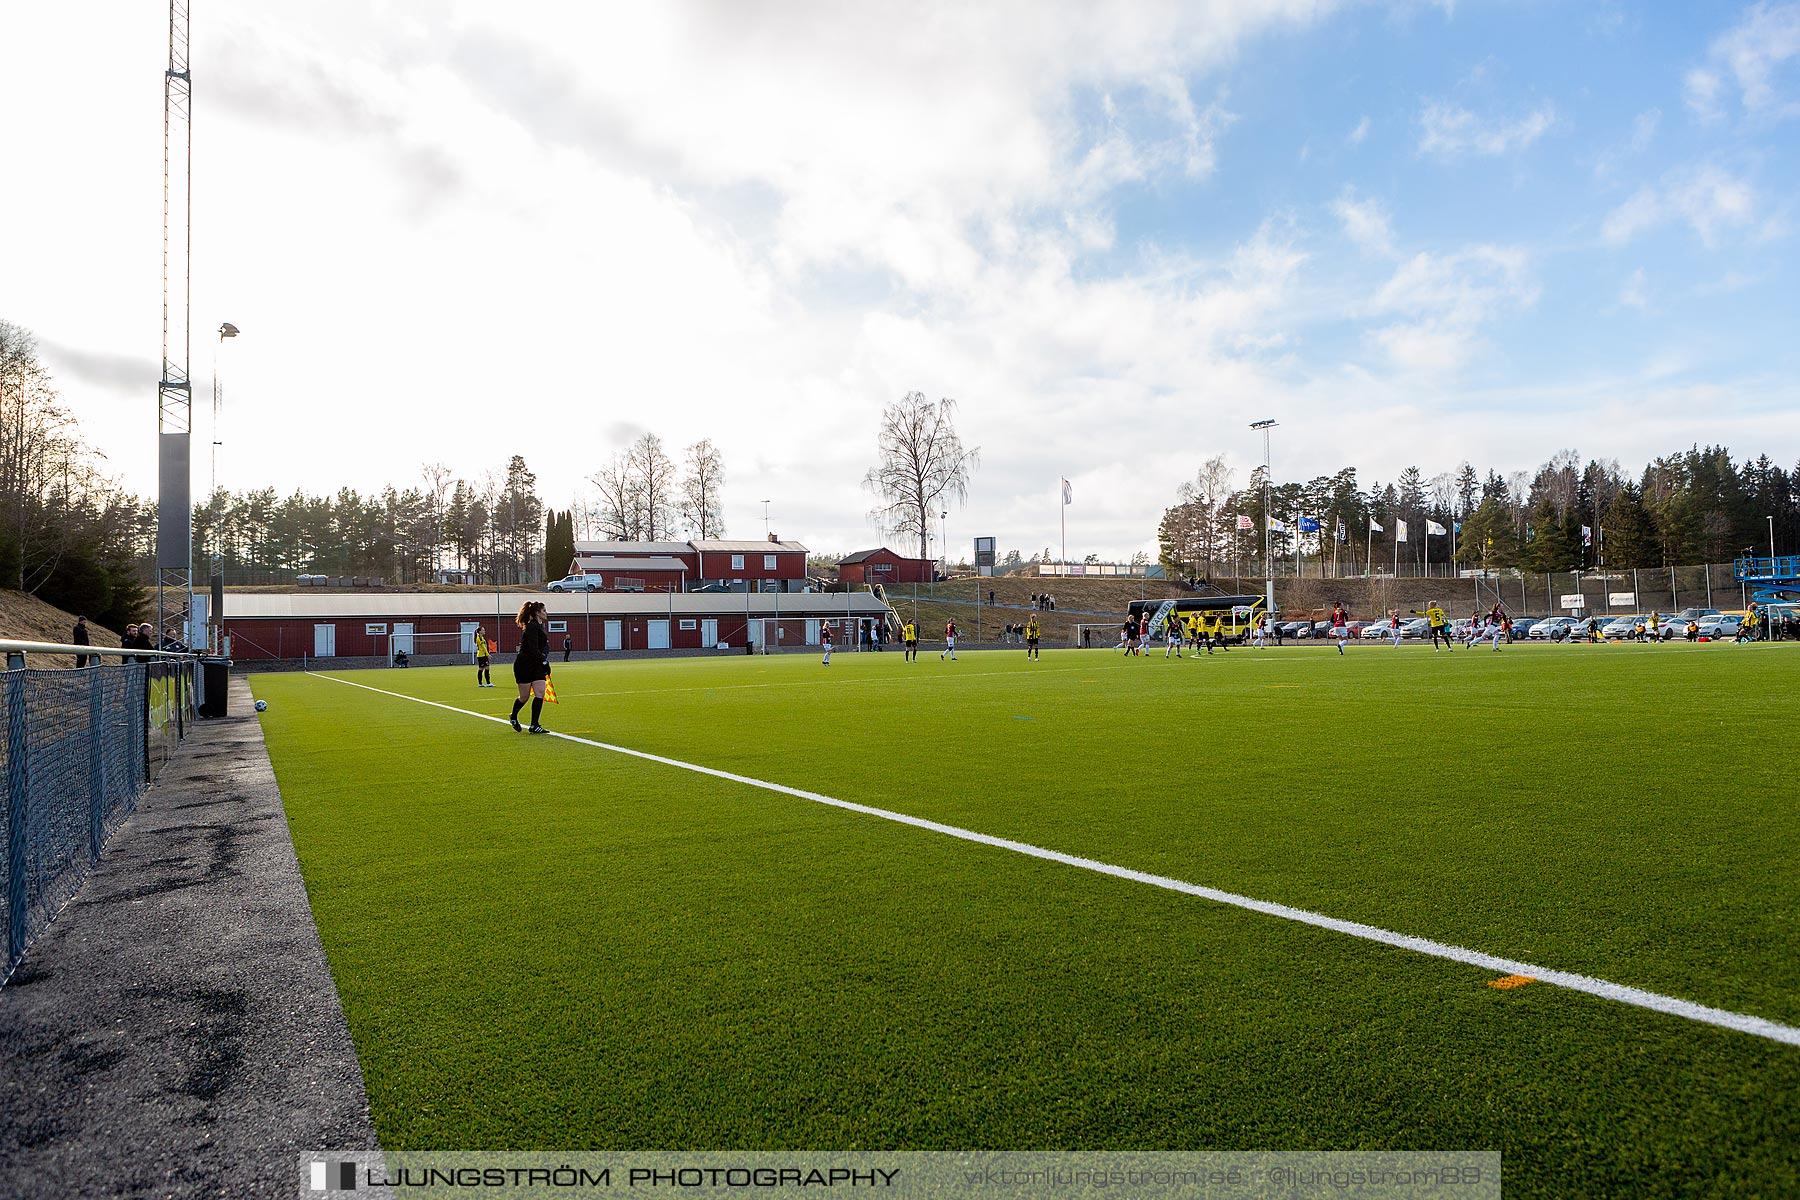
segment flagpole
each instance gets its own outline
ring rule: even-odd
[[[1365,580],[1370,576],[1372,569],[1372,539],[1373,530],[1368,521],[1365,521],[1365,544],[1366,548],[1365,561]]]
[[[1429,550],[1430,546],[1429,539],[1431,535],[1429,521],[1428,519],[1426,526],[1424,545],[1424,578],[1429,579]]]

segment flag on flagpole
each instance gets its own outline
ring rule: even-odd
[[[1462,521],[1458,520],[1452,522],[1454,531],[1458,534],[1460,534],[1463,525]]]
[[[1433,520],[1427,519],[1426,523],[1427,535],[1444,535],[1448,532],[1446,528]]]
[[[1406,520],[1397,520],[1397,525],[1396,542],[1404,542],[1408,541],[1408,529]]]
[[[1072,490],[1070,482],[1066,479],[1061,479],[1062,497],[1062,502],[1065,506],[1072,503]]]
[[[1307,516],[1300,516],[1298,519],[1298,527],[1300,532],[1317,532],[1321,529],[1321,524],[1318,519]]]
[[[1592,546],[1592,529],[1586,525],[1581,526],[1584,549]]]
[[[1286,524],[1277,518],[1269,517],[1267,521],[1268,530],[1272,532],[1286,532],[1287,528]]]
[[[1348,543],[1347,535],[1345,525],[1341,517],[1336,520],[1336,540],[1340,543]]]
[[[1369,518],[1369,530],[1372,532],[1385,532],[1384,526],[1376,522],[1373,518]]]
[[[1236,520],[1236,528],[1240,531],[1253,531],[1254,527],[1253,519],[1247,515],[1240,514]]]

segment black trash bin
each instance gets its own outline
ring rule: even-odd
[[[202,658],[199,663],[203,676],[203,701],[198,710],[201,717],[220,718],[227,716],[230,659],[224,658]]]

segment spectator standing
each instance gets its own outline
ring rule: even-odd
[[[71,637],[71,642],[76,645],[86,646],[91,644],[89,628],[84,615],[78,615]],[[77,654],[75,663],[77,670],[89,666],[90,657],[83,654]],[[98,656],[93,656],[94,660],[98,662]]]

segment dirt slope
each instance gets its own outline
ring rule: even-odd
[[[76,616],[50,605],[27,593],[0,589],[0,639],[64,643],[70,640]],[[90,637],[93,644],[118,647],[121,639],[117,633],[97,626],[90,620]],[[32,655],[27,664],[33,667],[74,666],[73,656]]]

